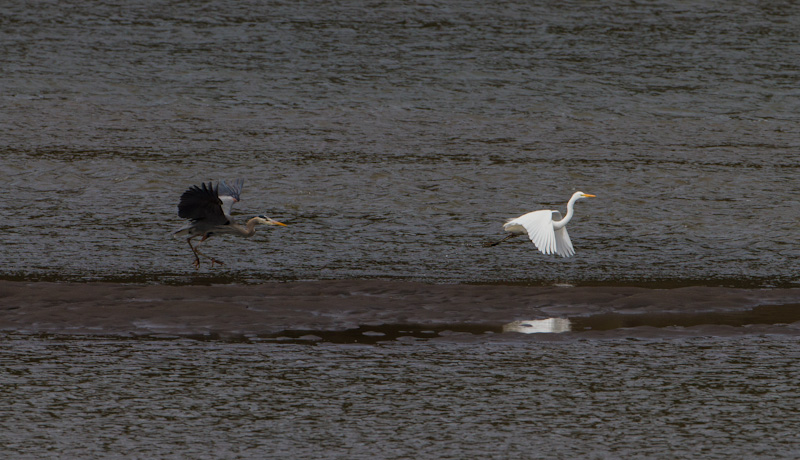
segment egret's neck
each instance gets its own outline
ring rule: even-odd
[[[563,227],[570,221],[574,214],[574,203],[580,198],[577,196],[573,196],[569,201],[567,205],[567,213],[559,222],[554,222],[553,225],[556,230]]]

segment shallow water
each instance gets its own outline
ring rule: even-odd
[[[265,213],[292,225],[285,229],[264,229],[252,240],[213,239],[207,251],[228,264],[212,272],[228,279],[412,278],[439,282],[492,281],[644,283],[659,280],[725,284],[796,285],[798,278],[798,111],[797,32],[800,20],[795,7],[744,3],[715,8],[672,2],[650,4],[561,2],[539,5],[512,2],[486,9],[482,1],[400,6],[307,1],[269,4],[173,2],[131,6],[109,1],[87,5],[7,3],[0,7],[5,61],[0,98],[3,135],[0,159],[4,277],[177,279],[193,273],[188,246],[168,235],[183,224],[176,215],[177,200],[185,188],[204,180],[243,177],[246,181],[240,216]],[[501,237],[505,219],[542,207],[561,208],[575,189],[599,196],[579,203],[570,230],[578,255],[568,261],[542,256],[523,240],[486,250],[481,243]]]
[[[5,428],[0,435],[5,452],[16,458],[112,457],[207,458],[692,458],[796,458],[800,453],[800,419],[797,414],[798,351],[795,338],[757,337],[656,342],[642,341],[580,342],[554,345],[494,344],[479,347],[449,343],[382,346],[316,346],[78,338],[70,340],[11,336],[0,339],[0,362],[3,368],[0,413]]]

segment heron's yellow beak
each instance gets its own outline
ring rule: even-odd
[[[273,219],[270,223],[273,225],[283,226],[287,226],[288,225],[274,220]]]

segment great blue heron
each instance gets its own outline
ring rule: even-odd
[[[513,237],[526,234],[540,251],[545,254],[557,254],[563,257],[571,257],[575,252],[565,226],[572,218],[574,214],[574,203],[580,199],[596,196],[578,191],[573,194],[567,205],[567,215],[563,218],[558,210],[542,210],[531,212],[510,220],[504,226],[504,230],[510,233],[507,237],[499,241],[485,244],[485,246],[494,246]]]
[[[215,262],[223,266],[223,262],[200,252],[196,246],[192,245],[191,239],[201,236],[200,244],[213,235],[220,234],[231,234],[247,237],[254,235],[256,224],[287,226],[264,215],[257,216],[249,219],[244,226],[235,223],[230,214],[233,204],[239,201],[243,183],[243,179],[237,179],[229,186],[223,180],[214,186],[212,182],[191,187],[182,194],[178,207],[178,215],[183,218],[190,219],[192,222],[174,233],[174,237],[179,237],[189,235],[187,241],[195,256],[194,267],[199,268],[200,262],[199,255],[209,259],[213,268]]]

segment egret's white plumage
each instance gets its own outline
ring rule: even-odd
[[[560,212],[556,210],[543,210],[531,212],[510,220],[504,226],[504,230],[511,233],[506,239],[520,235],[527,234],[536,247],[544,254],[557,254],[563,257],[569,257],[576,254],[565,225],[571,220],[574,214],[574,205],[577,200],[596,196],[579,192],[573,194],[567,205],[567,214],[563,218]],[[500,242],[488,244],[495,245]]]

